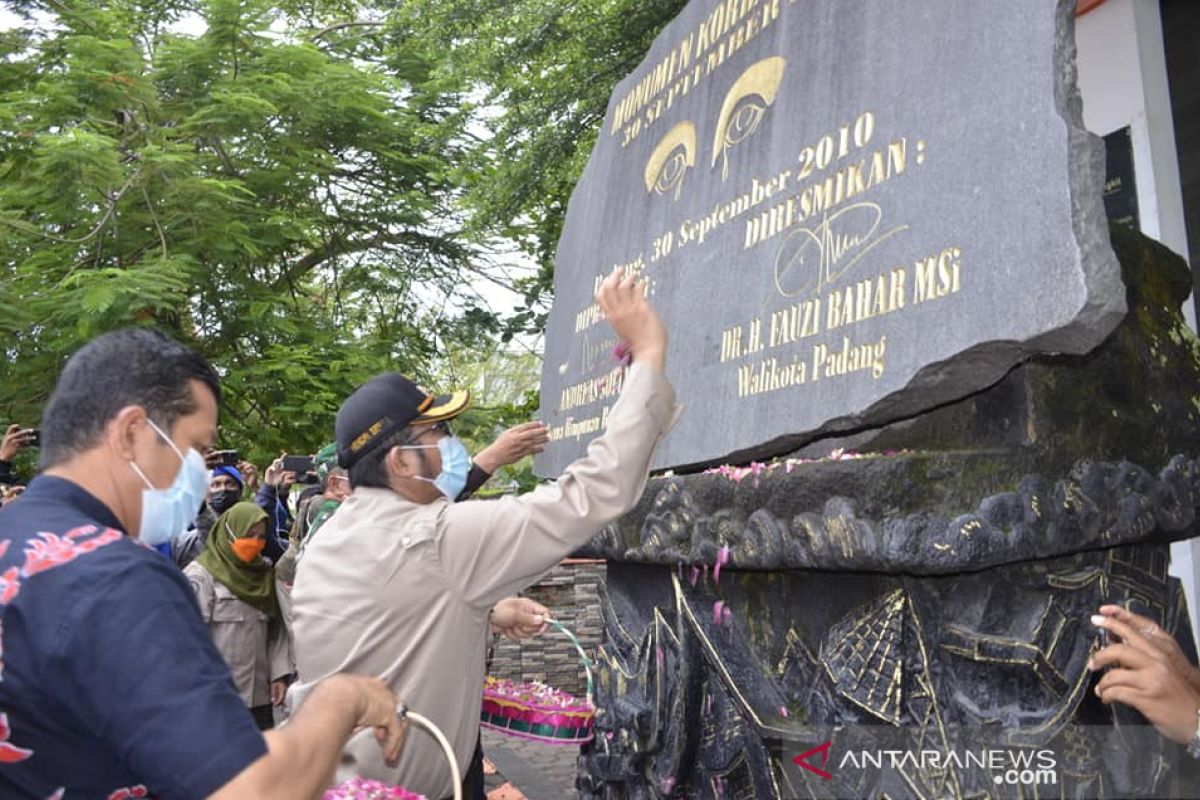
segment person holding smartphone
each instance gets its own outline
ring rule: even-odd
[[[288,504],[288,496],[298,477],[295,471],[287,469],[284,461],[290,457],[284,452],[266,470],[263,483],[256,496],[255,501],[269,515],[267,542],[263,555],[273,563],[277,563],[287,549],[289,535],[293,522],[291,511]]]
[[[28,429],[19,424],[15,423],[8,427],[0,443],[0,483],[7,484],[14,484],[19,483],[13,469],[13,460],[19,452],[27,447],[37,446],[39,439],[39,432],[35,429]]]

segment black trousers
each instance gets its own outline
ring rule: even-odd
[[[272,729],[274,725],[273,713],[270,705],[254,707],[250,709],[257,725],[259,729],[264,731]]]

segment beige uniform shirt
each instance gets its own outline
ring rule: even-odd
[[[472,756],[478,735],[490,609],[498,601],[526,587],[634,505],[644,490],[652,452],[680,413],[672,387],[662,375],[636,362],[628,371],[623,391],[609,414],[606,432],[555,482],[523,496],[493,500],[415,504],[388,490],[358,488],[309,546],[298,568],[293,594],[295,650],[299,679],[298,695],[319,678],[340,672],[379,676],[415,711],[430,718],[447,735],[463,772]],[[337,775],[339,781],[355,775],[401,785],[435,799],[452,794],[449,766],[434,738],[415,725],[410,728],[399,766],[388,768],[370,731],[359,732],[346,746]]]
[[[271,626],[268,615],[241,600],[219,581],[198,561],[192,561],[184,571],[196,594],[202,616],[218,649],[231,670],[236,687],[245,704],[250,708],[270,705],[270,681],[284,676],[294,671],[289,662],[287,635],[282,624]]]

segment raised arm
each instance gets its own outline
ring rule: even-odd
[[[662,374],[668,337],[660,318],[647,301],[644,282],[617,270],[602,285],[596,298],[615,331],[628,345],[632,358],[620,397],[609,412],[606,431],[591,443],[585,456],[570,465],[556,482],[521,497],[508,497],[487,503],[469,502],[451,505],[444,510],[446,531],[440,544],[442,561],[469,603],[489,606],[532,582],[537,576],[592,538],[605,525],[633,507],[644,489],[654,448],[671,427],[678,413],[673,390]]]

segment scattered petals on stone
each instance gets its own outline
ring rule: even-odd
[[[739,484],[746,476],[754,475],[756,487],[760,476],[773,472],[781,467],[789,474],[798,466],[824,462],[868,458],[891,457],[912,454],[907,450],[887,450],[882,453],[872,453],[864,454],[839,448],[822,458],[789,458],[767,462],[752,462],[747,466],[723,465],[705,470],[703,474],[720,475]]]
[[[719,549],[713,569],[713,577],[714,583],[719,583],[719,579],[721,568],[730,560],[730,550],[727,544]]]

